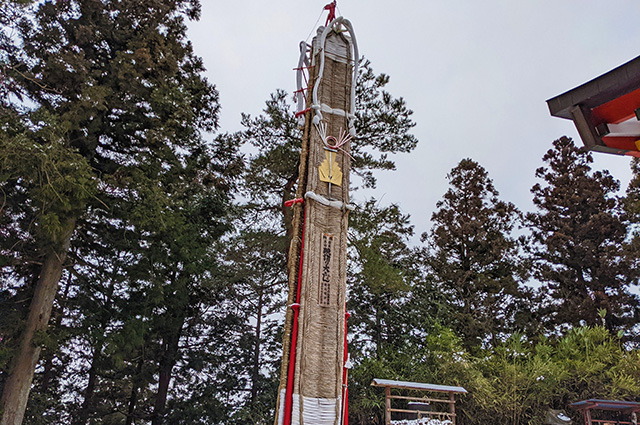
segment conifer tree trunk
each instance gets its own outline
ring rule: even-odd
[[[89,371],[87,386],[84,392],[84,399],[74,421],[74,425],[84,425],[88,423],[90,413],[94,405],[94,396],[100,363],[102,359],[102,351],[105,341],[105,337],[103,333],[96,343],[93,349],[93,355],[91,359],[91,365]],[[114,277],[111,281],[106,292],[107,296],[105,305],[111,305],[113,301],[113,294],[115,286],[115,277],[118,273],[122,273],[122,269],[118,268],[114,275]],[[99,322],[100,329],[107,329],[109,317],[104,315]],[[69,290],[67,285],[65,291]]]
[[[131,394],[129,399],[127,415],[125,425],[132,425],[134,416],[135,408],[137,402],[137,398],[138,388],[135,384],[132,389]]]
[[[159,425],[163,423],[164,416],[169,385],[172,377],[172,370],[176,363],[179,346],[179,342],[185,320],[185,316],[183,315],[177,322],[173,332],[164,340],[165,349],[164,354],[160,362],[158,387],[152,420],[152,425]]]
[[[97,379],[98,365],[100,361],[101,353],[104,341],[100,340],[94,350],[91,366],[89,372],[88,381],[84,396],[84,399],[77,418],[74,425],[84,425],[87,423],[91,409],[93,405],[93,396],[95,391],[95,387]]]
[[[260,363],[261,334],[262,318],[262,313],[264,301],[264,292],[262,288],[258,291],[258,302],[256,318],[255,337],[255,343],[252,373],[252,383],[250,404],[253,408],[257,402],[258,386]]]
[[[71,236],[75,227],[75,217],[67,218],[61,233],[59,249],[51,249],[45,258],[32,300],[27,320],[18,352],[15,357],[0,402],[3,409],[3,413],[1,425],[21,425],[26,408],[35,368],[39,358],[41,347],[34,341],[37,333],[46,330],[51,315],[52,309],[70,242]]]
[[[54,375],[53,360],[55,357],[55,351],[49,353],[45,353],[44,366],[44,370],[42,376],[42,382],[40,388],[40,392],[45,395],[48,390]],[[54,317],[53,328],[58,329],[60,328],[64,314],[64,307],[61,306],[60,311],[56,312],[52,312],[52,316]],[[59,298],[59,305],[66,300],[71,286],[71,275],[70,273],[64,288],[62,298]]]
[[[135,376],[132,376],[132,387],[128,405],[127,414],[126,418],[125,425],[132,425],[133,423],[134,415],[137,402],[139,387],[136,382]],[[145,359],[143,354],[141,355],[136,370],[136,374],[139,375],[142,371]]]

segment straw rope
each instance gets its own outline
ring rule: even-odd
[[[285,404],[280,399],[284,397],[284,391],[287,385],[291,339],[292,326],[293,320],[293,311],[290,307],[296,300],[297,283],[298,279],[302,231],[303,227],[304,204],[293,204],[293,213],[292,236],[289,248],[287,261],[288,271],[288,294],[283,337],[283,356],[281,366],[281,374],[276,407],[275,424],[273,425],[278,425],[279,417],[284,413],[284,409],[280,407]],[[310,119],[306,118],[301,144],[301,157],[299,166],[298,183],[296,191],[296,198],[300,198],[304,195],[307,182],[308,154],[310,133],[311,130]],[[310,72],[310,88],[313,84],[314,78]],[[307,101],[308,106],[311,102],[311,97],[309,93]]]
[[[305,205],[295,204],[293,212],[292,235],[288,253],[288,306],[300,302],[297,337],[292,388],[287,388],[290,359],[294,313],[287,307],[283,340],[283,355],[275,425],[283,420],[287,394],[291,390],[293,403],[292,424],[336,424],[340,421],[345,335],[346,258],[349,201],[350,137],[353,114],[353,55],[350,40],[338,31],[325,32],[313,41],[307,101],[307,110],[303,133],[296,198],[301,198],[307,193]],[[325,149],[334,151],[333,158],[342,172],[342,184],[328,184],[319,180],[318,168],[325,159]],[[323,110],[343,113],[327,113],[316,128],[309,117],[317,112],[312,109],[314,93]],[[301,278],[300,293],[296,294],[299,276]],[[305,258],[300,262],[301,249]]]
[[[335,424],[339,420],[342,391],[342,374],[344,350],[344,332],[346,284],[346,261],[348,209],[341,209],[318,202],[312,197],[307,197],[304,247],[305,259],[301,269],[303,286],[301,286],[299,324],[293,393],[299,395],[302,400],[319,400],[318,403],[298,403],[300,423],[311,423],[330,411],[334,411]],[[342,184],[330,186],[319,180],[318,168],[325,159],[325,140],[327,135],[338,136],[346,131],[349,124],[347,115],[326,114],[323,118],[323,134],[312,128],[309,137],[307,191],[344,205],[349,204],[350,139],[339,147],[345,152],[338,154],[335,158],[343,174]],[[350,62],[335,60],[327,55],[324,60],[324,78],[314,88],[319,100],[331,108],[351,112],[352,67]],[[351,52],[348,40],[341,34],[332,32],[327,43],[333,49],[344,49],[339,56],[348,56]],[[322,274],[329,260],[330,274],[327,285]],[[328,249],[331,255],[328,261],[322,249]],[[314,56],[321,49],[314,41]],[[320,62],[316,55],[314,63]],[[319,71],[313,72],[316,79]]]

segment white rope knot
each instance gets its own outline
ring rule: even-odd
[[[352,139],[352,135],[347,133],[341,127],[339,133],[338,138],[331,136],[327,136],[326,131],[327,127],[327,123],[323,122],[315,125],[317,131],[323,143],[325,149],[332,152],[336,152],[340,151],[351,158],[353,160],[354,158],[345,150],[341,147],[349,143]]]
[[[330,200],[321,195],[315,193],[310,191],[305,194],[305,199],[311,199],[323,205],[342,210],[346,210],[351,211],[355,210],[355,205],[351,204],[343,203],[342,201],[334,200]]]

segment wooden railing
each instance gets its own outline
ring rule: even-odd
[[[432,417],[437,417],[442,420],[450,420],[453,425],[455,425],[456,420],[455,405],[455,398],[454,393],[449,393],[449,397],[448,399],[429,397],[417,397],[398,395],[392,395],[389,387],[387,387],[385,405],[386,409],[385,422],[387,425],[391,424],[391,415],[393,412],[400,413],[410,413],[417,414],[418,419],[425,417],[434,418]],[[443,412],[430,410],[428,411],[409,409],[391,408],[391,402],[392,399],[411,401],[446,404],[449,406],[449,412]]]
[[[426,418],[438,418],[442,420],[450,420],[452,425],[456,424],[455,398],[455,394],[463,394],[468,392],[464,387],[424,383],[403,381],[374,378],[371,385],[385,388],[385,425],[391,425],[391,413],[410,413],[414,415],[419,419]],[[405,402],[422,402],[429,406],[429,410],[413,409],[411,405],[406,408],[392,408],[392,400],[401,400]],[[414,396],[417,394],[426,394],[421,397]],[[395,394],[390,394],[393,387]],[[415,395],[400,395],[409,393]],[[443,398],[437,398],[442,394]],[[434,409],[432,404],[436,404]]]

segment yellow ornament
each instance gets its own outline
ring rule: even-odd
[[[342,172],[338,164],[335,159],[337,155],[335,152],[325,151],[325,159],[318,168],[319,170],[319,176],[320,180],[326,182],[340,186],[342,182]]]

